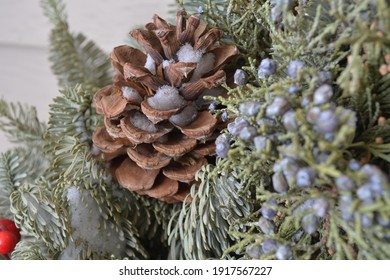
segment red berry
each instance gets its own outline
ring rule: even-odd
[[[11,220],[7,219],[0,219],[0,232],[1,230],[5,230],[9,231],[15,235],[17,239],[17,241],[20,241],[21,236],[20,233],[20,229],[16,227],[15,223]]]
[[[8,231],[0,231],[0,254],[7,254],[11,253],[14,249],[18,241],[17,238],[12,232]]]

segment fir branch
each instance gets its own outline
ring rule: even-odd
[[[60,0],[41,0],[41,5],[45,14],[54,26],[50,38],[51,43],[50,54],[50,59],[52,63],[52,71],[57,76],[60,86],[63,88],[74,86],[79,83],[93,87],[98,88],[105,86],[111,83],[111,79],[110,64],[106,54],[91,41],[88,41],[83,34],[72,34],[69,29],[65,12],[65,4]]]
[[[55,142],[60,140],[65,136],[76,137],[81,142],[90,144],[92,143],[91,136],[98,122],[94,108],[92,108],[92,93],[91,89],[86,89],[80,85],[75,86],[59,92],[62,94],[54,99],[54,103],[50,105],[50,111],[49,126],[45,137],[49,143],[47,147],[49,151],[55,152]]]
[[[53,179],[71,172],[70,168],[77,171],[81,167],[83,171],[88,161],[92,157],[89,148],[92,144],[92,132],[96,128],[97,120],[95,110],[92,106],[92,98],[91,89],[87,90],[78,85],[73,88],[61,91],[62,95],[55,98],[54,103],[50,105],[50,109],[49,126],[45,135],[46,144],[45,149],[45,154],[53,156],[50,166],[49,172]],[[76,145],[82,145],[88,152],[80,163],[76,169],[74,161],[79,159],[74,155],[81,150],[72,151]]]
[[[234,243],[238,239],[233,235],[229,234],[230,231],[245,231],[245,227],[239,226],[239,220],[246,217],[252,210],[253,205],[247,200],[247,196],[240,189],[242,185],[235,179],[237,175],[233,173],[232,176],[227,176],[212,170],[216,167],[209,165],[199,171],[196,178],[201,183],[191,188],[191,203],[185,201],[179,214],[177,212],[170,222],[170,240],[171,250],[174,250],[173,256],[184,256],[188,259],[232,258],[225,253]],[[181,245],[177,242],[181,239]]]
[[[44,123],[40,122],[37,116],[37,112],[35,107],[33,107],[19,103],[6,102],[4,99],[0,99],[0,130],[4,131],[9,141],[10,141],[19,145],[25,145],[30,147],[35,146],[33,147],[43,148],[43,137],[46,127]]]
[[[8,151],[0,155],[0,216],[12,219],[14,218],[10,211],[10,197],[11,193],[17,190],[24,183],[31,182],[42,175],[45,169],[46,165],[45,159],[42,158],[36,155],[36,151],[32,150],[26,150],[19,148],[17,149]]]
[[[94,157],[91,153],[88,145],[79,141],[76,137],[64,136],[63,138],[56,141],[53,157],[51,162],[50,171],[56,173],[59,177],[64,178],[72,179],[72,180],[81,178],[92,183],[104,180],[107,176],[102,174],[104,171],[99,167],[97,162],[92,158]]]
[[[60,211],[63,209],[63,205],[53,203],[50,192],[51,188],[51,184],[43,180],[39,180],[34,184],[25,184],[16,191],[12,193],[10,198],[11,202],[11,210],[15,217],[15,221],[19,228],[28,235],[32,235],[36,238],[43,241],[47,247],[53,250],[60,250],[65,247],[68,241],[67,239],[70,229],[67,221],[69,220],[67,213]]]
[[[205,172],[199,172],[198,175],[201,178],[207,180],[202,180],[196,192],[194,186],[191,190],[191,195],[192,199],[191,204],[184,202],[183,207],[178,216],[176,221],[172,220],[170,224],[176,228],[170,228],[170,244],[176,250],[178,237],[182,245],[178,248],[183,247],[185,257],[188,259],[198,259],[221,258],[225,249],[231,247],[231,240],[227,237],[228,225],[217,210],[219,205],[214,196],[213,188],[209,180],[201,176],[206,176]],[[204,216],[201,216],[200,211],[208,213]],[[205,206],[207,209],[200,208]],[[208,166],[209,170],[212,167]],[[172,238],[174,235],[176,238]]]
[[[7,218],[12,218],[12,215],[10,211],[10,196],[13,191],[15,191],[20,182],[17,181],[17,177],[22,178],[25,176],[24,171],[18,170],[20,166],[19,163],[19,159],[17,156],[13,156],[10,152],[1,154],[0,159],[0,216]]]
[[[52,259],[55,254],[51,249],[46,246],[45,242],[39,239],[32,237],[28,237],[24,236],[22,240],[18,243],[14,250],[11,254],[11,260],[48,260]]]
[[[168,228],[168,237],[169,250],[168,259],[171,260],[185,260],[186,258],[186,254],[184,249],[184,245],[180,237],[180,229],[181,223],[177,221],[179,221],[179,216],[181,212],[184,205],[178,204],[176,204],[172,212],[173,213],[169,221]]]

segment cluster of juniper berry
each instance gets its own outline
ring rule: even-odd
[[[310,92],[299,83],[301,72],[306,66],[304,62],[299,60],[291,60],[284,71],[292,82],[284,95],[269,94],[270,98],[246,101],[239,105],[239,115],[227,125],[227,133],[220,135],[216,140],[216,154],[222,158],[227,158],[235,138],[243,141],[256,152],[260,152],[276,160],[270,182],[270,190],[282,195],[297,187],[303,191],[315,188],[322,190],[335,186],[338,193],[337,200],[325,191],[323,196],[308,199],[296,206],[293,212],[301,217],[301,230],[289,244],[281,244],[271,236],[276,234],[277,227],[274,221],[283,202],[273,198],[267,200],[262,203],[258,226],[264,237],[261,246],[248,245],[246,254],[252,258],[260,258],[262,254],[274,254],[277,259],[294,259],[293,246],[305,233],[311,235],[316,233],[329,211],[337,211],[345,221],[350,222],[358,218],[364,227],[371,227],[375,221],[385,227],[390,227],[390,221],[377,213],[370,212],[358,214],[354,210],[354,196],[358,197],[362,206],[372,204],[385,195],[388,180],[381,170],[374,165],[361,163],[353,158],[340,160],[340,157],[335,156],[334,151],[346,150],[354,137],[357,119],[354,111],[337,105],[333,84],[333,74],[326,70],[317,72],[315,89]],[[261,62],[257,72],[259,80],[267,79],[276,74],[278,66],[276,61],[266,57]],[[249,76],[244,70],[239,69],[235,72],[234,81],[237,86],[246,86]],[[224,121],[228,121],[228,115],[226,111],[221,115]],[[312,145],[305,145],[310,141]],[[259,119],[259,114],[263,114]]]

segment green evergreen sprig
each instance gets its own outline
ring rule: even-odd
[[[209,259],[234,258],[236,254],[229,254],[228,249],[233,246],[238,239],[235,236],[235,232],[245,232],[247,227],[238,222],[242,219],[248,218],[253,209],[253,205],[249,196],[250,192],[244,190],[242,181],[236,179],[237,175],[234,171],[230,177],[219,171],[214,166],[208,164],[198,172],[196,178],[200,183],[192,187],[188,200],[183,202],[182,208],[177,211],[170,221],[169,241],[171,245],[171,256],[183,256],[187,259]]]
[[[224,168],[227,172],[243,165],[240,176],[253,174],[253,181],[248,183],[256,184],[256,204],[261,209],[267,207],[267,200],[276,199],[276,205],[271,206],[277,214],[270,224],[261,225],[261,212],[254,212],[252,221],[241,219],[240,224],[255,225],[251,231],[236,234],[241,238],[229,251],[247,251],[247,257],[267,259],[280,258],[276,251],[276,246],[268,252],[264,252],[263,244],[268,239],[274,240],[277,244],[290,246],[291,257],[302,259],[387,258],[386,249],[374,251],[368,248],[377,247],[381,241],[384,247],[389,243],[381,237],[388,235],[388,184],[379,171],[367,164],[362,172],[351,172],[348,168],[348,161],[355,158],[362,159],[364,163],[376,163],[388,172],[388,135],[387,110],[379,108],[387,105],[386,83],[389,76],[380,74],[379,67],[385,63],[385,56],[388,52],[385,26],[370,10],[372,3],[363,1],[356,5],[350,2],[325,2],[320,5],[304,4],[295,5],[295,11],[285,5],[281,11],[280,21],[272,18],[275,3],[266,3],[260,6],[256,18],[267,25],[272,43],[269,54],[277,63],[277,72],[268,78],[258,78],[256,59],[248,59],[249,65],[242,67],[253,77],[247,85],[228,90],[228,97],[216,99],[225,107],[222,112],[229,112],[231,118],[242,117],[256,130],[256,135],[268,140],[261,144],[225,133],[232,140],[227,160],[221,161],[217,168]],[[330,103],[316,105],[321,110],[334,110],[339,123],[337,132],[330,138],[321,134],[308,117],[313,107],[313,95],[321,83],[321,71],[329,71],[339,78],[333,86],[333,101],[342,106],[336,107]],[[296,186],[296,179],[289,177],[286,183],[291,186],[288,191],[275,192],[276,184],[273,174],[292,174],[294,168],[301,168],[307,165],[319,175],[311,189],[301,189]],[[375,195],[374,201],[367,202],[360,189],[348,193],[336,189],[337,179],[343,175],[353,178],[358,189],[362,187],[371,175],[381,181],[382,194]],[[293,132],[286,130],[281,117],[267,119],[266,112],[276,96],[287,100],[296,120],[297,130]],[[313,204],[318,198],[327,203],[328,215],[317,218],[313,217]],[[299,60],[305,65],[296,78],[286,77],[288,73],[287,67],[291,60]],[[254,115],[247,116],[240,106],[248,102],[257,102],[259,108]],[[318,223],[313,234],[304,231],[304,219]],[[378,1],[376,8],[382,10],[390,8],[382,1]],[[298,93],[290,94],[290,87],[299,84]],[[366,225],[373,223],[376,231]],[[365,238],[368,233],[372,239]],[[367,158],[367,152],[372,154]],[[377,93],[384,90],[384,94]]]
[[[12,216],[9,210],[10,206],[10,197],[11,193],[19,187],[24,179],[27,175],[23,169],[23,167],[20,163],[18,155],[16,155],[11,152],[8,152],[1,154],[0,163],[0,216],[7,218],[11,218]]]
[[[52,260],[57,254],[46,247],[46,243],[42,240],[30,236],[28,237],[24,237],[17,245],[14,250],[12,254],[12,259],[15,260]]]
[[[26,105],[26,104],[7,102],[3,99],[0,99],[0,128],[6,135],[9,141],[13,143],[17,144],[21,146],[26,145],[37,148],[42,148],[43,144],[43,138],[42,136],[46,128],[46,125],[38,119],[36,108]]]
[[[92,108],[92,95],[91,90],[87,90],[79,84],[73,88],[69,88],[61,92],[62,95],[55,98],[50,111],[49,125],[45,137],[47,143],[45,152],[53,156],[52,168],[58,172],[67,176],[75,172],[74,176],[79,176],[78,172],[85,170],[85,166],[93,156],[91,153],[92,137],[92,132],[95,128],[98,122],[94,108]],[[89,154],[83,159],[83,163],[76,164],[75,160],[80,158],[74,155],[80,150],[74,147],[78,145],[84,145],[84,149],[89,149]]]
[[[52,71],[57,76],[59,85],[63,88],[71,87],[77,84],[82,84],[99,88],[110,84],[112,75],[111,70],[110,63],[107,56],[94,42],[90,41],[82,34],[74,34],[70,32],[65,11],[65,6],[62,1],[54,0],[42,0],[41,3],[44,13],[54,26],[50,36],[51,45],[50,52],[50,59],[52,63]]]
[[[41,239],[50,250],[58,250],[65,247],[67,241],[67,234],[70,230],[68,224],[68,212],[63,212],[65,206],[59,203],[53,204],[51,191],[52,187],[48,181],[47,183],[44,179],[40,179],[34,184],[25,184],[15,192],[12,193],[10,198],[12,202],[11,206],[11,210],[14,214],[16,224],[23,229],[23,231],[32,235],[37,239]]]

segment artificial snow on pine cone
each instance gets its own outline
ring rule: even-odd
[[[104,115],[104,126],[97,128],[93,136],[93,142],[102,152],[104,160],[108,162],[110,170],[116,180],[124,187],[132,191],[171,203],[183,201],[188,193],[197,171],[215,156],[215,140],[223,124],[208,112],[209,104],[202,98],[206,95],[218,95],[226,93],[221,85],[226,82],[226,73],[222,68],[234,57],[239,54],[236,46],[218,44],[222,34],[218,28],[209,29],[206,24],[201,22],[198,15],[187,16],[184,11],[178,10],[175,27],[155,14],[152,22],[147,24],[144,29],[131,30],[130,34],[142,46],[146,53],[126,45],[116,47],[111,54],[112,65],[117,69],[113,84],[102,89],[95,94],[94,100],[97,112]]]

